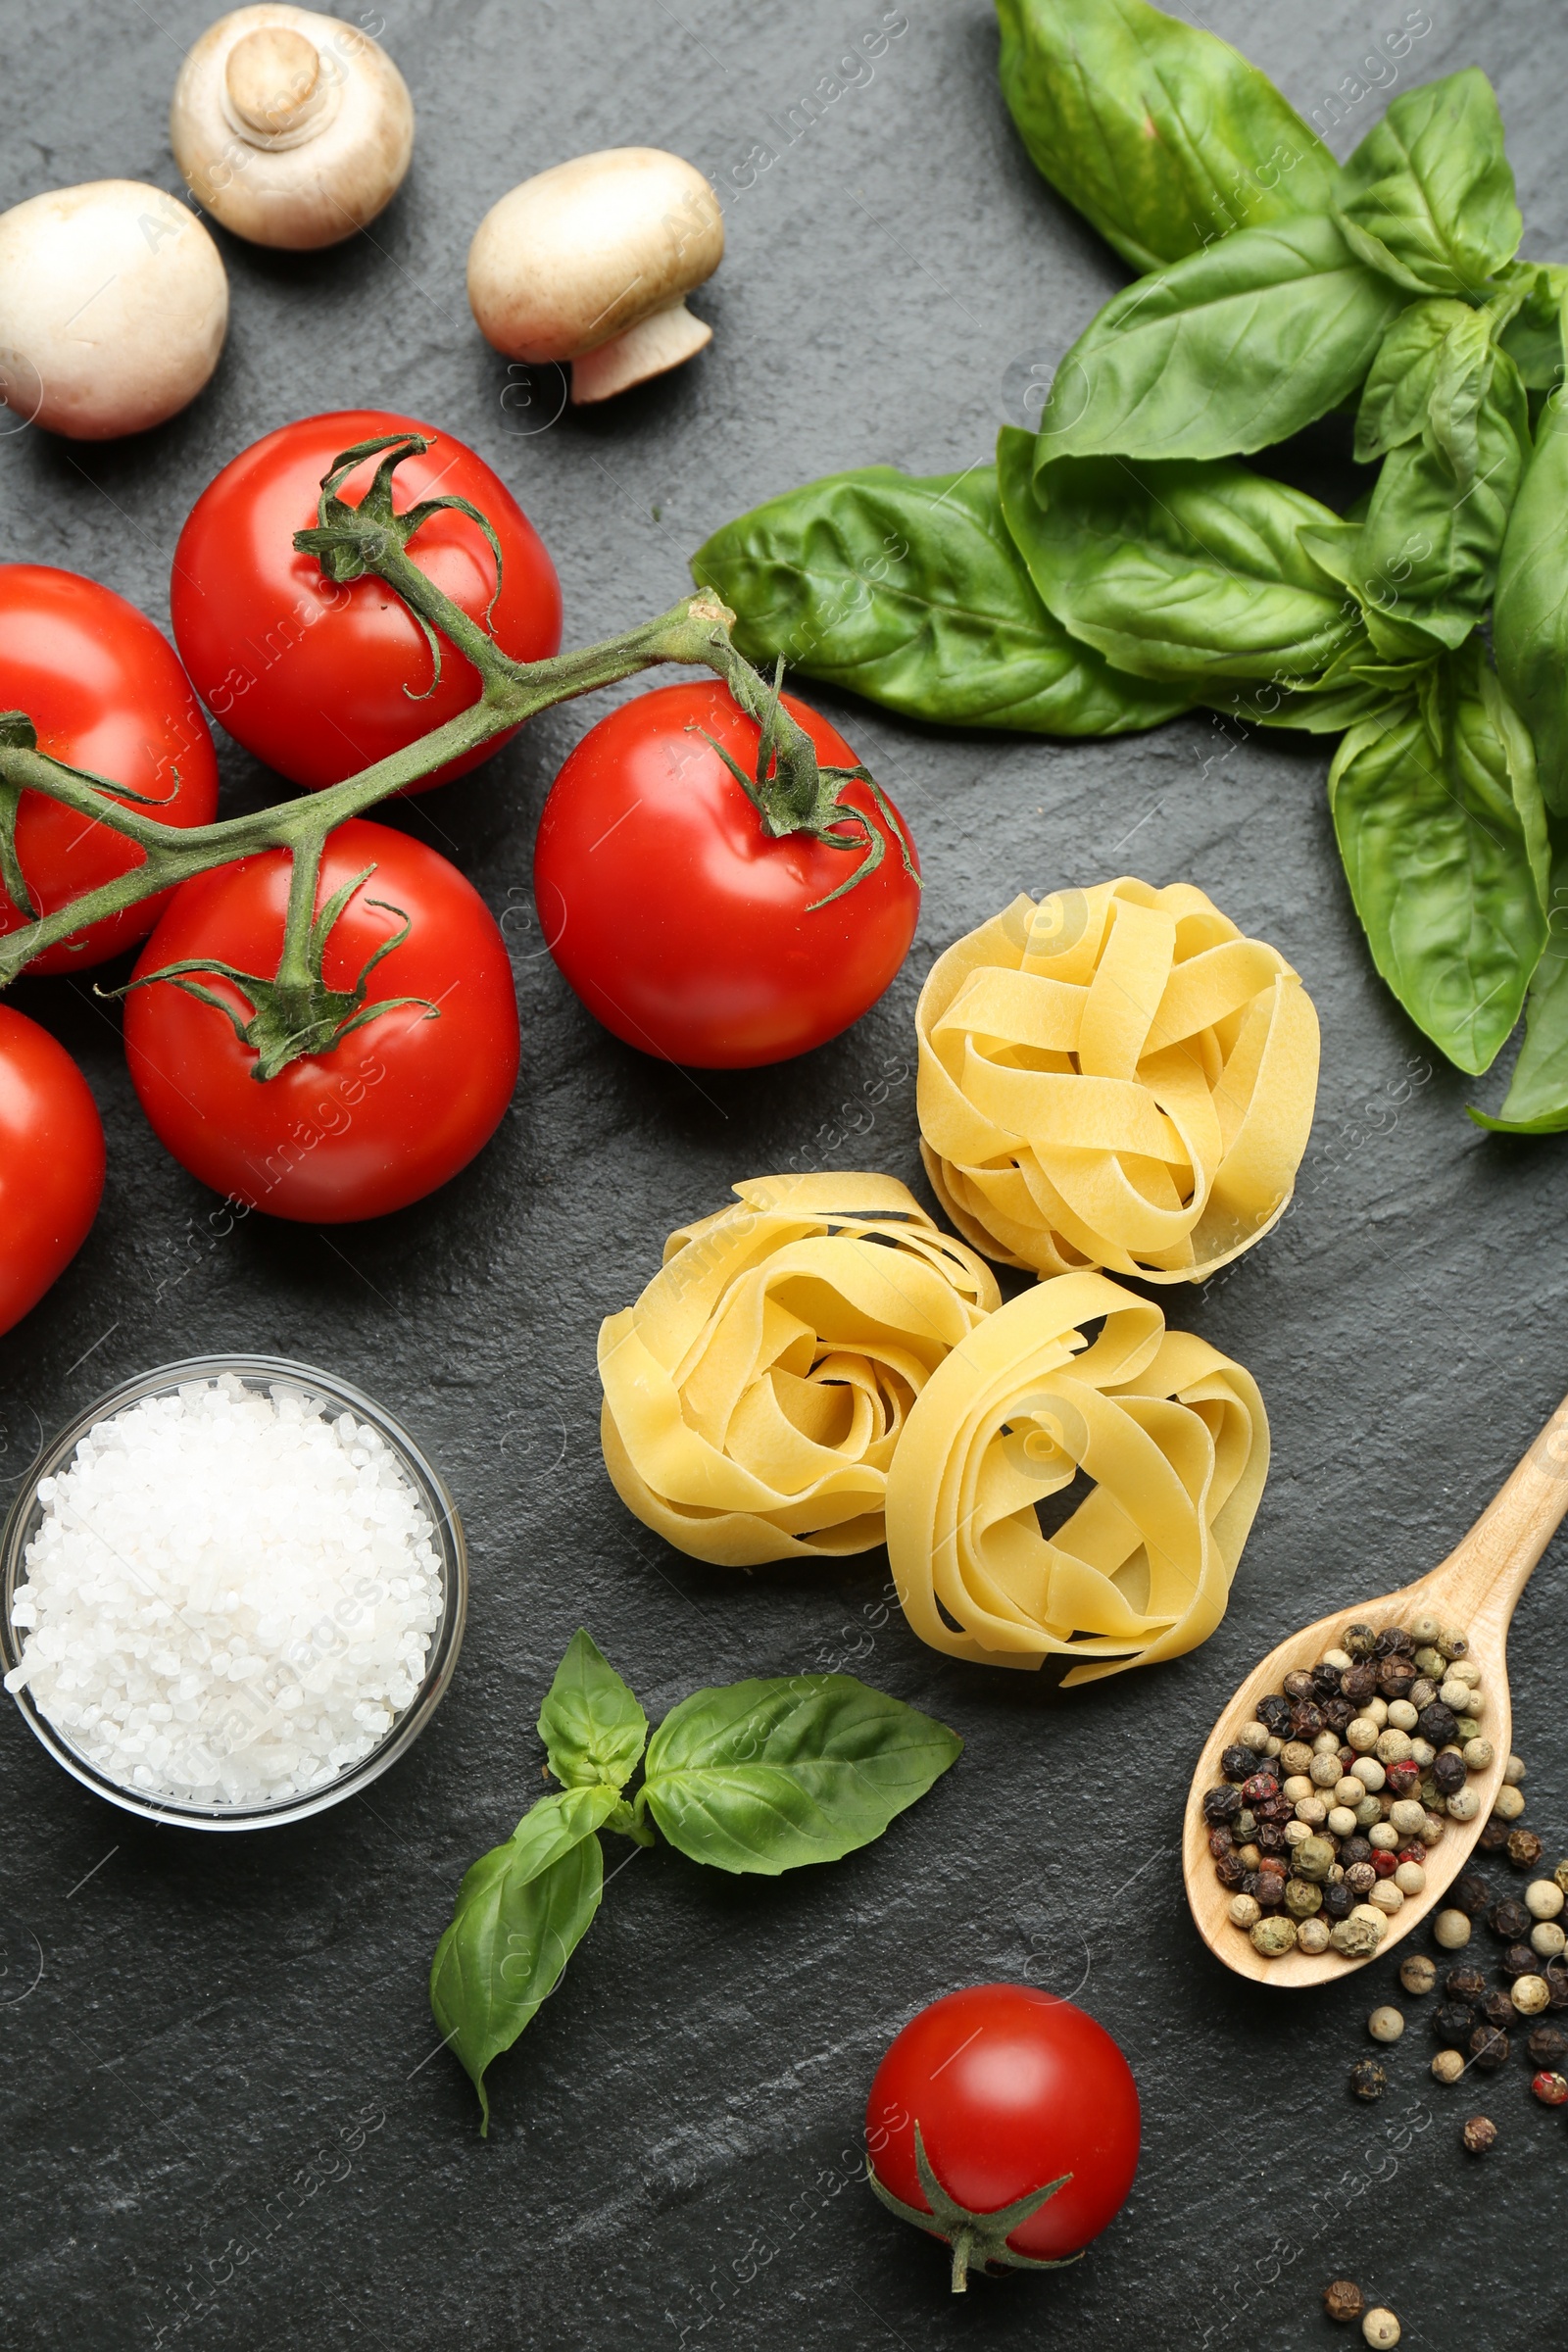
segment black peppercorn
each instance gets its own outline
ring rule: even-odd
[[[1277,1821],[1259,1821],[1254,1836],[1254,1841],[1263,1853],[1282,1853],[1286,1844],[1283,1826]]]
[[[1416,1644],[1412,1636],[1400,1627],[1391,1627],[1383,1630],[1376,1639],[1375,1654],[1381,1659],[1396,1655],[1406,1657],[1413,1656]]]
[[[1490,2119],[1478,2116],[1470,2119],[1462,2126],[1461,2136],[1462,2144],[1467,2153],[1478,2155],[1488,2153],[1495,2143],[1497,2134],[1495,2126]]]
[[[1478,1840],[1478,1849],[1484,1852],[1496,1852],[1506,1847],[1509,1833],[1507,1823],[1494,1816],[1489,1818],[1483,1826]]]
[[[1294,1702],[1312,1697],[1316,1694],[1312,1672],[1298,1669],[1286,1675],[1282,1686],[1285,1695]]]
[[[1450,1891],[1449,1903],[1473,1919],[1480,1917],[1489,1909],[1494,1898],[1492,1889],[1478,1874],[1468,1872],[1461,1875]]]
[[[1418,1733],[1435,1747],[1441,1750],[1449,1746],[1457,1738],[1457,1719],[1455,1711],[1439,1698],[1434,1698],[1419,1711]],[[1457,1764],[1460,1769],[1460,1781],[1453,1786],[1462,1786],[1465,1770],[1462,1756],[1446,1758],[1440,1755],[1438,1763]]]
[[[1315,1700],[1298,1702],[1292,1711],[1292,1738],[1308,1742],[1313,1741],[1325,1728],[1322,1710]]]
[[[1260,1822],[1273,1822],[1282,1825],[1295,1818],[1295,1805],[1292,1799],[1281,1794],[1267,1800],[1255,1809]]]
[[[1254,1750],[1239,1743],[1225,1747],[1221,1759],[1221,1769],[1226,1781],[1243,1783],[1257,1771],[1258,1759]]]
[[[1544,2023],[1532,2029],[1528,2037],[1527,2046],[1532,2064],[1540,2069],[1560,2070],[1564,2059],[1568,2056],[1568,2035],[1556,2027]]]
[[[1469,2038],[1470,2063],[1482,2072],[1497,2073],[1507,2064],[1511,2046],[1507,2033],[1489,2025],[1477,2026]]]
[[[1325,2314],[1331,2321],[1348,2324],[1360,2319],[1365,2308],[1363,2293],[1355,2282],[1345,2279],[1336,2279],[1324,2291]]]
[[[1227,1824],[1242,1811],[1242,1794],[1237,1788],[1227,1783],[1212,1788],[1204,1794],[1203,1811],[1205,1821],[1212,1825]]]
[[[1514,1828],[1508,1837],[1506,1849],[1510,1863],[1521,1869],[1532,1869],[1540,1862],[1543,1850],[1542,1839],[1533,1832],[1524,1828]]]
[[[1342,1736],[1355,1716],[1357,1710],[1349,1701],[1339,1694],[1323,1700],[1321,1708],[1325,1729]]]
[[[1244,1888],[1264,1910],[1279,1909],[1284,1902],[1285,1878],[1281,1872],[1259,1871],[1247,1876]]]
[[[1374,1850],[1366,1837],[1354,1835],[1345,1840],[1341,1850],[1340,1859],[1348,1869],[1355,1864],[1368,1863]]]
[[[1513,1897],[1503,1897],[1494,1904],[1489,1916],[1489,1924],[1494,1934],[1504,1943],[1511,1944],[1527,1939],[1534,1924],[1532,1917],[1523,1902]]]
[[[1549,2007],[1558,2011],[1568,2009],[1568,1966],[1561,1962],[1548,1962],[1543,1972],[1548,1990]]]
[[[1356,2063],[1349,2071],[1348,2084],[1353,2095],[1362,2100],[1374,2101],[1382,2097],[1387,2087],[1387,2071],[1374,2060],[1364,2059]]]
[[[1482,2021],[1505,2031],[1517,2022],[1517,2015],[1509,1995],[1504,1991],[1495,1989],[1488,1991],[1477,2005]]]
[[[1467,2004],[1450,2000],[1436,2009],[1431,2017],[1431,2029],[1434,2035],[1444,2047],[1462,2049],[1469,2041],[1477,2026],[1472,2008]]]
[[[1437,1755],[1432,1766],[1432,1776],[1440,1792],[1445,1796],[1454,1794],[1464,1787],[1467,1777],[1467,1769],[1461,1754],[1446,1750]],[[1435,1745],[1443,1745],[1436,1732],[1427,1732],[1424,1719],[1435,1711],[1430,1708],[1424,1712],[1422,1720],[1423,1736],[1429,1738]],[[1446,1737],[1451,1740],[1454,1733],[1450,1730]]]
[[[1346,1628],[1342,1636],[1340,1645],[1355,1662],[1371,1657],[1376,1653],[1378,1638],[1375,1628],[1359,1622]]]
[[[1514,1943],[1506,1947],[1501,1956],[1499,1964],[1502,1973],[1511,1980],[1539,1973],[1539,1957],[1528,1943]]]
[[[1355,1898],[1354,1891],[1343,1881],[1324,1886],[1322,1909],[1327,1917],[1335,1921],[1348,1917],[1353,1906]]]
[[[1390,1701],[1405,1697],[1416,1679],[1416,1672],[1408,1658],[1396,1654],[1383,1658],[1378,1670],[1378,1688],[1383,1696]]]
[[[1227,1851],[1219,1856],[1216,1862],[1216,1875],[1221,1885],[1233,1891],[1242,1889],[1249,1876],[1246,1864],[1236,1851]]]
[[[1373,1663],[1356,1663],[1342,1676],[1341,1690],[1344,1698],[1358,1704],[1370,1699],[1377,1691],[1377,1669]]]
[[[1488,1988],[1485,1974],[1481,1968],[1472,1964],[1462,1964],[1450,1970],[1446,1979],[1446,1993],[1448,2000],[1473,2006],[1485,1996]]]
[[[1291,1703],[1278,1693],[1269,1693],[1258,1702],[1257,1718],[1271,1735],[1283,1740],[1289,1736],[1291,1717]]]
[[[1316,1693],[1320,1700],[1330,1698],[1339,1694],[1342,1681],[1342,1670],[1323,1661],[1313,1668],[1311,1678]]]

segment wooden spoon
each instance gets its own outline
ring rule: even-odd
[[[1216,1878],[1202,1813],[1202,1794],[1221,1780],[1220,1757],[1268,1692],[1281,1690],[1286,1673],[1314,1665],[1347,1625],[1363,1620],[1382,1630],[1426,1612],[1466,1633],[1487,1703],[1481,1729],[1495,1750],[1492,1766],[1467,1778],[1482,1802],[1471,1824],[1449,1823],[1425,1863],[1426,1887],[1392,1917],[1374,1959],[1383,1957],[1436,1908],[1468,1860],[1497,1794],[1510,1752],[1511,1709],[1506,1670],[1506,1636],[1519,1595],[1568,1507],[1568,1406],[1565,1399],[1478,1523],[1442,1564],[1415,1584],[1377,1599],[1336,1611],[1282,1642],[1242,1684],[1222,1711],[1194,1774],[1184,1835],[1184,1876],[1193,1916],[1208,1948],[1235,1973],[1280,1988],[1330,1984],[1364,1965],[1331,1950],[1315,1956],[1293,1950],[1282,1958],[1266,1960],[1227,1916],[1232,1893]]]

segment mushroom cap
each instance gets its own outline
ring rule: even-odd
[[[228,292],[225,271],[213,237],[195,215],[161,189],[131,180],[110,179],[39,194],[0,216],[0,390],[19,416],[71,438],[105,439],[152,428],[184,408],[207,383],[220,358],[227,323]]]
[[[476,230],[467,259],[467,289],[475,319],[489,342],[510,359],[532,362],[565,362],[608,343],[656,312],[670,308],[710,275],[723,256],[723,213],[704,174],[675,155],[645,147],[597,151],[549,169],[515,187],[493,207]]]
[[[291,250],[315,250],[340,242],[377,217],[407,174],[413,151],[415,110],[398,67],[371,37],[350,24],[291,5],[264,4],[240,9],[215,22],[190,49],[177,78],[171,107],[170,134],[176,163],[199,202],[230,230],[256,243]]]

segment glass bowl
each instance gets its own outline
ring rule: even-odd
[[[160,1366],[116,1388],[48,1444],[33,1464],[9,1515],[0,1546],[0,1651],[7,1673],[21,1663],[21,1632],[11,1624],[12,1601],[25,1575],[25,1550],[43,1521],[37,1484],[65,1468],[92,1427],[146,1397],[171,1394],[183,1384],[234,1375],[249,1389],[270,1392],[280,1386],[318,1396],[372,1426],[391,1449],[432,1525],[431,1544],[440,1563],[441,1614],[430,1639],[424,1674],[415,1696],[371,1751],[318,1788],[260,1803],[199,1803],[147,1792],[112,1779],[74,1748],[64,1732],[45,1717],[25,1686],[12,1693],[30,1730],[52,1756],[77,1781],[122,1810],[157,1823],[213,1831],[253,1830],[298,1821],[352,1797],[386,1771],[408,1748],[429,1721],[451,1679],[463,1639],[467,1593],[466,1544],[458,1512],[445,1484],[405,1430],[369,1398],[337,1377],[294,1361],[256,1356],[211,1355]]]

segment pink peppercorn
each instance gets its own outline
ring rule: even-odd
[[[1532,2090],[1537,2099],[1547,2106],[1556,2107],[1568,2102],[1568,2081],[1560,2074],[1543,2071],[1534,2077],[1531,2084]]]
[[[1375,1847],[1371,1856],[1371,1864],[1379,1879],[1391,1878],[1398,1867],[1396,1853],[1384,1847]]]

